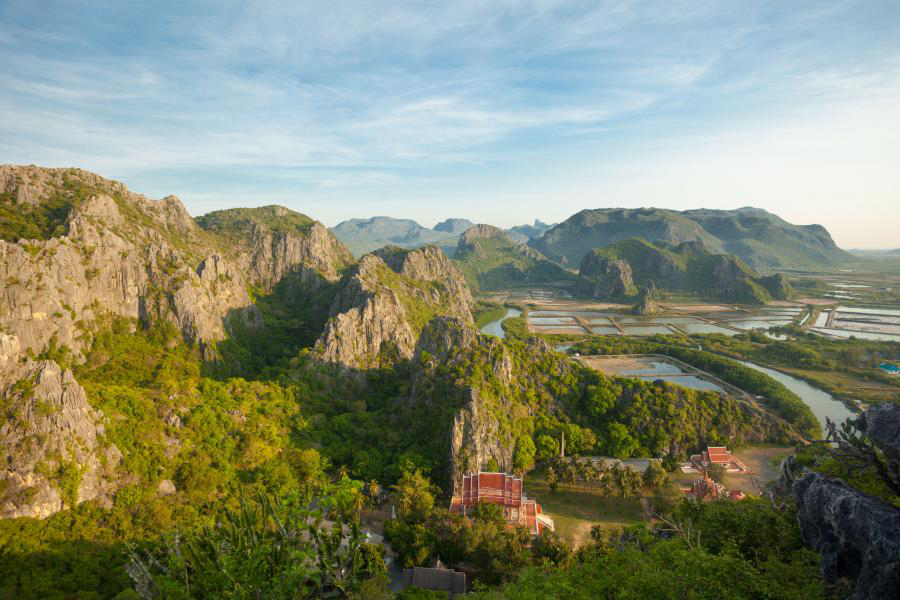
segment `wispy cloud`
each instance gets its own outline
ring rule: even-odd
[[[296,2],[111,4],[102,2],[44,4],[14,0],[0,5],[0,112],[0,161],[79,165],[149,186],[148,193],[180,191],[198,198],[256,191],[258,196],[340,197],[355,210],[369,198],[415,204],[439,185],[442,194],[467,196],[538,172],[551,179],[568,164],[641,158],[638,148],[678,146],[687,140],[747,127],[756,120],[865,97],[892,96],[900,68],[900,19],[889,1],[851,8],[840,2],[763,3],[699,2],[475,1],[439,2]],[[331,201],[322,219],[339,219],[343,205]],[[236,173],[244,173],[246,186],[236,185]]]

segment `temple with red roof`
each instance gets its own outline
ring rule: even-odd
[[[523,491],[523,483],[522,479],[506,473],[480,472],[478,474],[464,475],[459,494],[452,496],[450,510],[454,514],[467,515],[481,501],[503,506],[503,513],[509,527],[525,526],[534,535],[538,535],[545,529],[554,529],[553,520],[542,512],[542,506],[534,500],[527,497]]]
[[[725,447],[717,447],[709,446],[700,454],[690,456],[690,461],[697,470],[704,471],[714,464],[724,466],[727,472],[751,473],[752,471],[748,466],[739,460]]]

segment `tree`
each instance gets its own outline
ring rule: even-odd
[[[184,598],[267,598],[289,600],[325,597],[344,598],[359,587],[362,579],[385,574],[385,566],[379,550],[367,546],[357,523],[339,518],[331,526],[322,520],[322,513],[297,507],[297,502],[276,503],[260,492],[252,503],[240,498],[237,510],[225,508],[219,524],[184,534],[177,532],[146,553],[130,549],[130,561],[126,569],[133,580],[139,597],[146,599],[161,597]]]
[[[671,481],[667,481],[662,485],[656,487],[651,502],[651,507],[654,513],[661,515],[665,515],[673,513],[679,506],[684,496],[679,485]]]
[[[723,485],[727,471],[725,466],[720,464],[712,464],[707,467],[706,472],[707,476],[714,481]]]
[[[546,473],[546,480],[551,492],[554,493],[556,492],[559,481],[559,475],[557,469],[552,466],[548,466]]]
[[[541,434],[536,437],[535,442],[536,451],[535,456],[536,461],[546,464],[549,463],[559,456],[559,441],[546,434]]]
[[[658,488],[667,480],[667,474],[660,461],[651,458],[643,474],[643,482],[646,487],[653,488]]]
[[[424,523],[434,508],[435,497],[437,490],[427,477],[423,476],[420,470],[405,473],[394,487],[398,495],[398,516],[405,521],[412,523]]]
[[[534,465],[536,449],[535,445],[530,435],[523,435],[518,438],[515,446],[513,458],[513,467],[516,473],[524,476]]]
[[[545,529],[532,541],[532,553],[537,563],[548,563],[558,566],[564,566],[569,563],[572,557],[572,548],[554,531],[549,529]]]
[[[379,498],[382,490],[380,485],[377,480],[372,479],[368,484],[368,496],[370,504],[374,506],[379,503]]]

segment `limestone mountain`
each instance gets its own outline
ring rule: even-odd
[[[582,260],[579,273],[583,280],[580,284],[581,291],[602,299],[636,299],[638,288],[652,286],[663,291],[676,291],[696,293],[723,301],[755,304],[764,303],[772,299],[788,299],[793,292],[785,276],[780,274],[762,277],[736,256],[712,253],[701,243],[694,241],[684,242],[676,246],[656,245],[639,238],[630,238],[587,253]]]
[[[453,235],[460,235],[475,224],[467,219],[457,218],[449,218],[435,225],[433,229],[434,231],[443,232]]]
[[[101,368],[115,354],[93,347],[101,331],[116,330],[123,340],[132,332],[166,330],[158,349],[164,359],[170,347],[182,348],[180,361],[194,360],[223,374],[248,372],[291,356],[270,354],[280,346],[294,352],[305,345],[313,363],[334,362],[359,369],[409,358],[424,324],[435,315],[452,315],[472,324],[472,296],[461,273],[440,249],[431,246],[411,251],[387,247],[355,264],[352,254],[320,222],[279,206],[218,211],[193,219],[174,195],[156,201],[131,192],[123,185],[83,170],[0,166],[0,355],[0,406],[6,419],[0,433],[6,457],[0,476],[0,516],[45,516],[89,498],[106,503],[117,486],[132,476],[115,470],[122,454],[104,433],[112,418],[127,419],[128,411],[97,391],[77,380],[75,374]],[[173,404],[177,394],[156,398],[157,391],[144,391],[160,404],[146,423],[159,430],[162,413],[171,416],[169,448],[179,448],[178,415],[190,408]],[[122,448],[127,461],[142,460],[139,450]]]
[[[547,231],[557,224],[547,224],[537,218],[531,226],[527,224],[514,226],[505,231],[516,243],[525,243],[529,240],[541,237]]]
[[[852,259],[851,255],[837,247],[826,229],[819,225],[794,225],[762,209],[744,208],[733,210],[718,210],[704,209],[681,211],[652,208],[630,209],[608,208],[581,211],[529,243],[549,258],[567,265],[576,265],[589,250],[632,237],[639,237],[652,242],[661,241],[668,244],[677,244],[687,241],[700,241],[713,252],[734,254],[755,268],[772,268],[815,265],[837,265]]]
[[[129,191],[124,185],[78,169],[49,169],[5,165],[0,168],[2,207],[17,218],[4,219],[0,248],[0,278],[5,284],[0,303],[0,327],[17,337],[23,351],[41,352],[52,339],[78,354],[83,346],[77,323],[89,323],[106,312],[147,322],[159,318],[174,322],[189,341],[200,344],[211,359],[215,354],[215,342],[224,339],[232,319],[252,327],[260,321],[248,290],[269,291],[290,272],[314,286],[321,280],[334,280],[354,259],[320,223],[281,207],[216,212],[194,221],[174,195],[157,201]]]
[[[399,359],[411,357],[420,332],[433,316],[455,316],[470,325],[474,322],[470,311],[474,301],[462,274],[439,248],[430,246],[411,250],[389,246],[364,256],[347,276],[333,302],[328,322],[316,345],[324,360],[361,369],[395,362]]]
[[[441,223],[442,229],[428,229],[410,219],[399,219],[383,216],[378,216],[367,219],[351,219],[340,223],[331,229],[332,233],[358,257],[384,246],[391,245],[406,248],[413,248],[432,244],[440,246],[451,253],[456,244],[459,232],[447,230],[459,227],[462,220],[449,220]]]
[[[574,279],[573,275],[547,259],[534,249],[522,244],[515,243],[504,231],[489,225],[477,225],[467,230],[461,237],[454,255],[454,259],[464,273],[469,284],[474,289],[494,289],[520,284],[568,282]]]

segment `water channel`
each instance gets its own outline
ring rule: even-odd
[[[483,327],[482,326],[481,332],[499,337],[504,339],[505,335],[502,326],[502,321],[508,318],[520,316],[522,314],[521,310],[513,308],[507,308],[506,313],[503,317],[497,320],[490,322]]]
[[[858,416],[848,409],[844,404],[827,393],[816,388],[804,381],[781,372],[744,361],[737,361],[748,367],[768,375],[796,394],[808,406],[824,428],[826,417],[839,424],[848,418],[854,418]],[[520,310],[513,308],[507,308],[504,317],[486,324],[481,330],[482,333],[494,335],[501,338],[506,337],[502,328],[502,323],[505,319],[522,315]],[[558,351],[565,352],[570,346],[562,345],[557,347]]]
[[[779,382],[799,397],[812,411],[824,429],[826,416],[838,425],[848,418],[857,418],[856,414],[849,410],[843,403],[824,391],[816,388],[804,381],[781,372],[744,361],[737,361],[746,366],[765,374]]]

